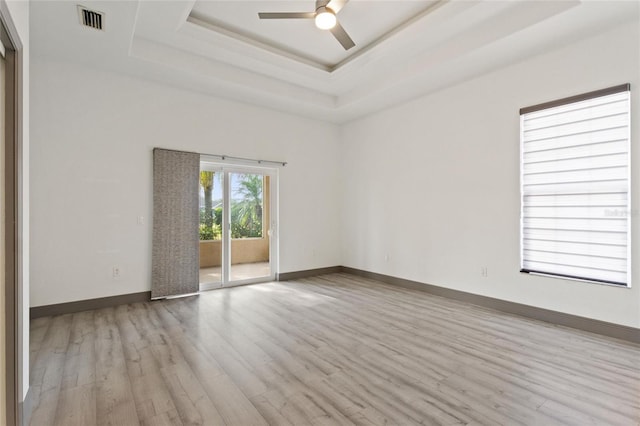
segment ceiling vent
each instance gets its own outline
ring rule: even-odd
[[[99,30],[104,30],[104,13],[90,10],[82,6],[78,6],[79,15],[80,23],[85,26]]]

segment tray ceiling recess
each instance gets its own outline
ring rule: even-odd
[[[324,121],[343,123],[451,86],[491,71],[611,30],[630,32],[630,38],[638,36],[640,2],[567,0],[559,1],[428,0],[350,0],[337,12],[337,18],[355,45],[346,51],[331,32],[318,29],[313,19],[259,19],[259,13],[315,12],[316,0],[226,0],[134,1],[83,0],[82,5],[89,13],[79,13],[78,3],[63,1],[35,1],[30,4],[31,54],[34,61],[46,58],[124,74],[218,98],[223,98]],[[93,29],[101,23],[102,30]]]
[[[260,19],[259,15],[264,17],[288,15],[292,12],[307,12],[304,17],[314,18],[319,3],[322,8],[327,1],[242,1],[238,2],[197,0],[186,20],[190,23],[292,60],[329,72],[333,72],[353,59],[371,50],[381,43],[419,20],[445,2],[441,1],[388,1],[334,0],[329,2],[328,7],[336,7],[337,29],[326,31],[319,29],[313,19]],[[348,36],[344,36],[340,29],[348,29]],[[351,39],[355,46],[348,46]]]

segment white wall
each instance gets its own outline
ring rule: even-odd
[[[31,231],[31,306],[37,306],[150,290],[152,207],[152,148],[160,147],[205,153],[289,161],[280,171],[280,272],[310,269],[340,264],[340,226],[336,212],[339,199],[338,131],[336,126],[181,90],[126,76],[32,57],[32,82]],[[114,280],[111,275],[113,265],[121,266],[122,278]],[[143,226],[136,224],[137,215],[147,219]]]
[[[635,327],[640,327],[640,223],[637,212],[640,206],[637,190],[640,186],[640,150],[636,149],[640,134],[637,118],[640,78],[639,33],[637,22],[559,49],[344,126],[342,132],[345,185],[343,191],[342,208],[345,212],[343,265],[464,291]],[[627,82],[631,83],[633,117],[632,132],[633,240],[633,285],[630,289],[519,274],[519,108]],[[481,277],[482,266],[488,267],[488,278]]]
[[[29,272],[30,267],[29,260],[29,217],[30,213],[29,194],[29,188],[30,118],[30,83],[29,79],[30,71],[29,24],[29,3],[25,1],[6,1],[12,19],[18,33],[23,50],[22,78],[23,92],[22,115],[22,135],[23,139],[22,168],[22,197],[23,201],[21,221],[22,231],[22,312],[23,329],[22,336],[23,370],[17,374],[22,374],[22,401],[27,394],[29,382],[29,309],[30,305],[29,292],[30,277]]]
[[[628,25],[570,45],[346,125],[340,127],[193,93],[133,78],[41,58],[32,58],[31,253],[31,306],[36,306],[149,290],[150,284],[151,220],[143,226],[136,225],[136,216],[151,217],[151,149],[155,146],[202,152],[288,160],[280,176],[280,273],[341,264],[347,266],[634,327],[640,327],[640,285],[636,279],[630,289],[519,274],[519,108],[630,81],[634,112],[638,107],[640,65],[638,24]],[[633,277],[640,277],[638,214],[633,217]],[[633,189],[640,185],[640,150],[632,150]],[[122,267],[122,278],[116,281],[110,276],[113,264]],[[633,212],[640,211],[639,197],[633,197]],[[638,140],[638,126],[633,126],[632,140]],[[483,266],[488,267],[488,278],[479,274]]]

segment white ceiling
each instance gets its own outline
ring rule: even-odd
[[[346,61],[362,50],[373,48],[377,41],[387,34],[408,24],[415,17],[427,13],[438,1],[429,1],[371,1],[353,0],[345,5],[337,15],[340,22],[357,45],[346,52],[328,31],[318,30],[311,19],[263,20],[258,19],[258,12],[313,12],[315,8],[315,0],[280,1],[210,1],[197,0],[191,10],[189,22],[203,26],[211,30],[226,32],[230,37],[243,38],[249,43],[264,45],[275,53],[279,51],[290,58],[330,71]]]
[[[106,13],[104,32],[82,27],[79,23],[76,1],[36,1],[31,2],[31,45],[33,54],[134,75],[206,94],[237,100],[332,122],[345,122],[433,91],[612,27],[626,21],[638,20],[639,4],[635,1],[498,1],[350,0],[337,15],[357,45],[346,52],[329,33],[315,28],[312,20],[258,20],[257,12],[294,11],[314,11],[314,0],[273,1],[213,0],[147,1],[82,1],[82,6]]]

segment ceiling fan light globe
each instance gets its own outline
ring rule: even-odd
[[[326,8],[322,7],[324,8],[319,8],[315,17],[315,24],[319,29],[328,30],[334,27],[337,21],[334,13]]]

